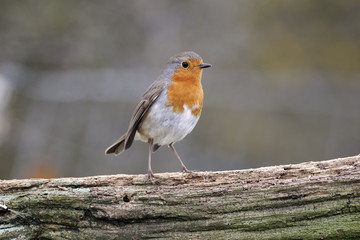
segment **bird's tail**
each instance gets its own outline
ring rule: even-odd
[[[110,154],[115,153],[113,154],[118,154],[122,153],[125,149],[125,143],[126,135],[127,135],[125,132],[125,134],[121,136],[118,140],[109,147],[106,149],[105,154]]]

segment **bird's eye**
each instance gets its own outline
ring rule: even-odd
[[[183,68],[187,68],[189,66],[187,62],[182,62],[182,66]]]

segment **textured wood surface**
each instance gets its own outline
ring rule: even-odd
[[[0,239],[144,239],[148,238],[163,239],[360,239],[360,156],[317,162],[309,162],[293,165],[287,165],[235,171],[156,174],[157,187],[145,181],[146,175],[119,175],[78,178],[6,180],[0,180]]]

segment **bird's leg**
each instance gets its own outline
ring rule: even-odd
[[[180,163],[182,167],[182,172],[192,173],[191,172],[191,171],[187,169],[183,162],[182,161],[180,157],[176,151],[173,145],[173,143],[172,143],[170,144],[169,145],[169,146],[172,150]]]
[[[152,184],[156,185],[155,180],[154,182],[153,177],[155,177],[152,171],[151,166],[151,157],[152,151],[153,139],[149,139],[148,141],[149,145],[148,162],[148,171],[147,175],[148,180],[150,180]]]

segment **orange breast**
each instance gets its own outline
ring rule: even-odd
[[[186,105],[188,109],[191,109],[193,115],[200,116],[201,111],[203,103],[203,91],[201,83],[202,70],[197,68],[192,68],[190,69],[181,69],[175,72],[171,80],[172,81],[167,91],[168,106],[173,107],[173,111],[179,113],[184,112],[184,106]],[[201,63],[199,62],[197,65]],[[198,61],[202,60],[197,60]]]

